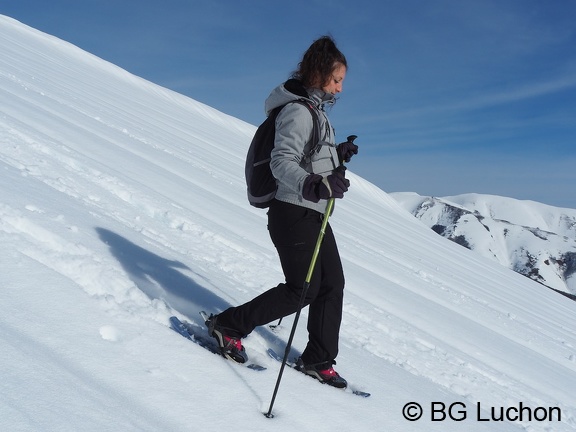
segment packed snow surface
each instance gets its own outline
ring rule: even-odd
[[[576,431],[576,303],[520,275],[438,236],[404,209],[385,192],[352,173],[354,160],[349,164],[350,189],[330,220],[339,242],[347,283],[337,370],[354,386],[373,394],[366,399],[322,385],[288,368],[285,372],[271,419],[265,418],[280,364],[266,355],[267,347],[282,352],[293,320],[287,317],[277,333],[262,327],[244,340],[251,359],[269,368],[259,373],[222,359],[170,330],[168,319],[173,313],[203,330],[198,311],[216,312],[246,301],[283,280],[278,260],[266,231],[266,213],[247,204],[243,175],[244,156],[255,127],[139,78],[64,42],[0,15],[0,251],[2,300],[0,304],[0,431],[174,431],[207,430],[264,431]],[[307,310],[303,312],[292,350],[295,355],[305,346]],[[410,402],[420,403],[424,413],[418,422],[405,420],[402,409]],[[418,409],[412,405],[405,413],[415,415]]]

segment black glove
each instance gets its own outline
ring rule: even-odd
[[[338,198],[343,198],[344,194],[348,189],[350,185],[349,180],[345,178],[345,172],[346,168],[344,166],[340,166],[333,171],[330,175],[325,178],[317,174],[311,174],[305,179],[302,192],[303,198],[316,203],[321,199]]]
[[[350,162],[352,156],[358,153],[358,146],[351,141],[349,136],[348,141],[338,144],[336,148],[340,163],[346,162]]]

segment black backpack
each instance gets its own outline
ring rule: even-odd
[[[276,194],[277,185],[270,168],[271,152],[274,147],[275,135],[275,123],[277,115],[285,105],[273,109],[265,120],[258,128],[251,142],[246,159],[245,172],[248,199],[251,205],[258,208],[265,208],[269,207]],[[303,99],[298,99],[288,103],[300,103],[308,108],[313,118],[313,124],[312,141],[313,145],[309,155],[315,150],[320,138],[320,128],[318,115],[315,109],[310,102]]]

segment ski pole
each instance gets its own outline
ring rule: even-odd
[[[287,360],[295,333],[300,314],[303,307],[307,291],[310,285],[310,284],[322,241],[324,237],[329,217],[332,211],[334,204],[334,198],[330,198],[328,202],[325,214],[317,240],[311,261],[305,281],[291,331],[287,344],[279,373],[273,394],[269,409],[265,416],[269,418],[273,418],[272,410]]]
[[[328,201],[325,213],[309,267],[308,272],[306,277],[293,324],[286,347],[283,359],[276,383],[268,412],[264,414],[267,418],[273,418],[272,409],[275,401],[282,377],[287,361],[297,326],[301,311],[303,307],[308,288],[309,288],[319,252],[326,230],[328,223],[329,216],[331,215],[334,205],[335,199],[331,197]],[[348,141],[352,142],[358,137],[355,135],[351,135],[347,137]],[[279,325],[282,319],[281,318],[278,324]]]

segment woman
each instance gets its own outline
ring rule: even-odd
[[[267,115],[277,107],[284,106],[276,118],[275,146],[272,152],[270,166],[278,185],[276,196],[268,211],[268,227],[271,238],[278,252],[286,281],[265,292],[244,305],[230,308],[207,320],[208,332],[216,338],[224,356],[242,364],[248,359],[240,340],[259,326],[296,312],[329,198],[342,198],[349,185],[342,162],[349,161],[359,148],[350,141],[335,146],[334,133],[323,108],[335,102],[335,95],[341,92],[347,69],[346,59],[329,35],[318,39],[308,48],[291,79],[273,90],[265,103]],[[342,314],[344,279],[342,265],[332,230],[328,224],[305,300],[305,305],[309,305],[308,331],[310,340],[297,363],[299,370],[333,386],[344,388],[348,383],[332,369],[338,352],[339,332]],[[289,103],[304,98],[317,111],[320,122],[320,144],[312,142],[313,119],[308,107],[298,103]]]

